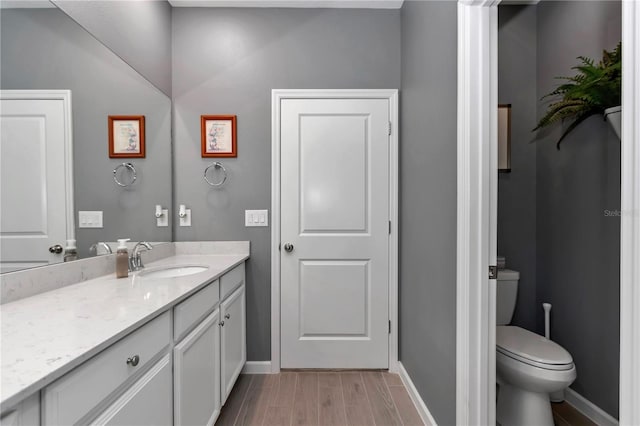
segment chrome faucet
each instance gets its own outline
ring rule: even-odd
[[[141,249],[147,250],[151,250],[154,248],[147,242],[140,241],[135,245],[129,258],[129,270],[132,272],[138,271],[144,267],[140,253]]]
[[[98,246],[102,246],[108,254],[112,254],[113,252],[110,246],[104,242],[98,242],[98,243],[91,245],[89,249],[91,250],[89,251],[95,251],[96,253],[97,256],[98,254]]]

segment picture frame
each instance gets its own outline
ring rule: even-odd
[[[237,115],[201,115],[201,152],[202,158],[219,157],[237,157],[237,140],[236,136],[237,124]]]
[[[498,107],[498,171],[507,173],[511,171],[511,104],[500,104]]]
[[[108,115],[108,122],[109,152],[109,158],[145,158],[146,153],[145,148],[145,115]]]

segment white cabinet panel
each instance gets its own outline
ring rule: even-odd
[[[0,419],[0,426],[40,426],[40,393],[38,392],[33,395],[25,399],[13,408],[5,412]]]
[[[171,359],[168,353],[148,372],[132,386],[94,421],[91,425],[128,426],[168,426],[172,424],[172,414],[171,405],[172,401],[171,388],[172,384],[171,373]]]
[[[182,426],[194,426],[213,425],[219,414],[220,410],[220,311],[217,309],[204,320],[174,348],[174,384],[175,424]]]
[[[222,403],[224,404],[232,388],[246,361],[246,316],[245,285],[243,285],[230,296],[222,302],[221,307],[222,324],[221,331],[221,365],[222,387]]]

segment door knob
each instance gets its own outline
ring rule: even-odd
[[[287,252],[292,252],[294,248],[293,244],[289,243],[285,243],[284,246],[284,250]]]
[[[63,248],[61,245],[57,244],[50,247],[49,246],[49,251],[50,253],[59,254],[63,252]]]

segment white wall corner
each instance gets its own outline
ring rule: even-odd
[[[408,373],[400,360],[398,363],[398,373],[406,389],[424,424],[428,426],[437,426],[437,424],[424,401],[421,397],[416,388]]]
[[[271,361],[247,361],[244,366],[242,370],[241,374],[272,374],[272,368]]]

